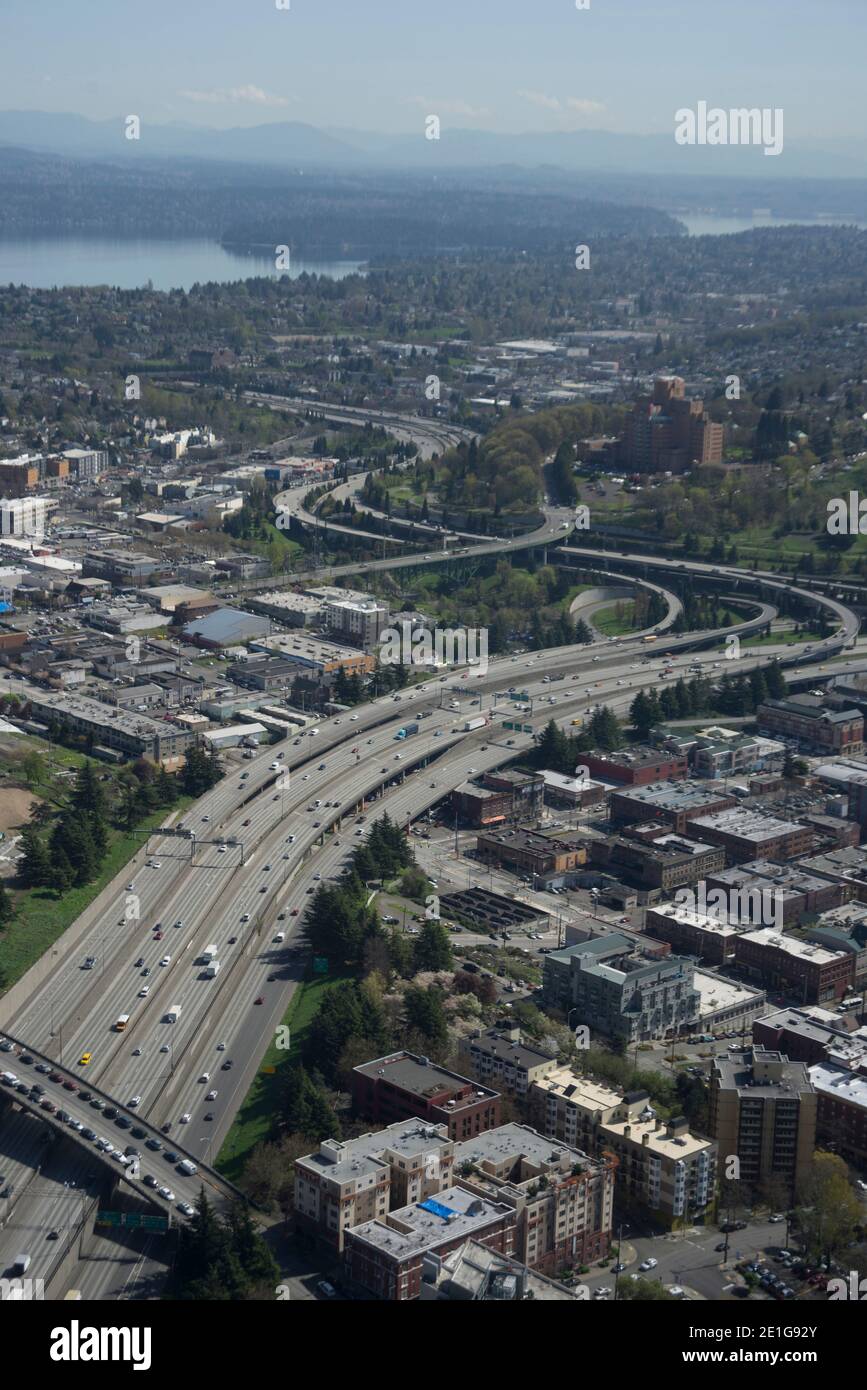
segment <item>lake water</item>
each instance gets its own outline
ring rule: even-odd
[[[711,213],[686,213],[674,210],[671,214],[686,226],[690,236],[735,234],[759,228],[774,228],[792,225],[818,227],[853,225],[863,229],[867,226],[866,222],[855,217],[833,216],[814,218],[780,217],[759,211],[749,216],[724,216]]]
[[[0,285],[23,284],[36,288],[106,284],[125,289],[144,287],[150,280],[155,290],[188,289],[195,283],[228,282],[257,276],[282,274],[294,279],[306,272],[337,280],[356,272],[364,262],[292,258],[290,271],[276,271],[274,248],[263,248],[260,254],[238,254],[210,240],[128,240],[112,238],[57,238],[0,240]]]

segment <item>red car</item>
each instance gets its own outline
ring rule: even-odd
[[[295,916],[299,915],[299,910],[297,907],[292,909],[290,914],[291,916]]]
[[[260,996],[256,998],[255,1003],[256,1005],[260,1005],[264,1004],[264,996]]]
[[[154,940],[158,941],[163,939],[163,934],[160,930],[154,933]]]
[[[63,1082],[63,1088],[71,1092],[77,1092],[78,1088],[73,1081],[67,1080]]]
[[[60,1073],[55,1070],[49,1073],[49,1080],[55,1083],[62,1081],[62,1077]]]

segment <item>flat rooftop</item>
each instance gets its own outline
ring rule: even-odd
[[[357,1066],[354,1070],[367,1077],[388,1083],[426,1100],[441,1097],[443,1102],[469,1089],[470,1093],[461,1104],[469,1104],[484,1098],[496,1099],[498,1093],[482,1086],[470,1079],[451,1072],[433,1063],[407,1053],[398,1053]]]
[[[599,1132],[626,1138],[626,1129],[630,1131],[628,1140],[660,1156],[675,1160],[690,1158],[710,1148],[712,1141],[695,1136],[688,1132],[678,1136],[669,1135],[664,1125],[659,1129],[657,1119],[640,1120],[636,1118],[612,1122],[603,1122]]]
[[[737,808],[697,818],[691,823],[699,831],[704,828],[759,843],[797,832],[803,832],[805,827],[798,822],[787,821],[761,813]]]
[[[646,786],[617,788],[612,792],[615,797],[651,807],[657,807],[673,812],[698,809],[715,805],[727,796],[723,790],[711,791],[705,785],[689,781],[672,784],[665,782],[653,783]]]
[[[381,1131],[368,1133],[349,1141],[323,1141],[318,1151],[304,1156],[298,1161],[337,1182],[347,1181],[378,1170],[384,1166],[383,1154],[389,1154],[407,1160],[430,1154],[438,1148],[452,1147],[445,1125],[434,1125],[418,1119],[398,1122]]]
[[[844,957],[846,952],[829,950],[813,942],[805,941],[790,935],[785,935],[773,927],[767,927],[744,933],[742,937],[743,941],[766,947],[773,947],[795,957],[809,961],[816,965],[826,965]]]
[[[406,1259],[461,1237],[468,1238],[500,1218],[513,1218],[512,1209],[506,1205],[493,1202],[457,1185],[439,1193],[436,1198],[400,1209],[390,1214],[387,1223],[376,1219],[351,1229],[351,1240],[365,1243],[396,1259]]]
[[[815,1064],[808,1069],[809,1078],[816,1091],[838,1100],[844,1101],[867,1109],[867,1076],[823,1062]]]
[[[593,1111],[609,1109],[622,1103],[625,1095],[604,1082],[578,1075],[566,1067],[561,1067],[534,1082],[535,1086],[585,1109]]]

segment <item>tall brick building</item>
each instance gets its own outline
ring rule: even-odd
[[[453,1073],[423,1057],[401,1051],[355,1067],[352,1079],[353,1106],[357,1113],[388,1125],[415,1116],[447,1127],[449,1138],[456,1141],[468,1139],[500,1124],[500,1095],[467,1078]]]
[[[627,420],[623,437],[618,443],[617,452],[618,463],[628,470],[640,473],[683,472],[694,464],[720,464],[723,456],[724,430],[723,425],[712,422],[700,399],[687,399],[683,378],[665,377],[656,379],[652,395],[636,402]]]

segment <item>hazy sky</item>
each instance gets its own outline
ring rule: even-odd
[[[675,109],[704,99],[715,105],[783,107],[788,138],[858,138],[864,135],[863,63],[867,33],[867,0],[590,0],[590,10],[577,12],[574,0],[290,0],[286,11],[273,0],[0,0],[0,108],[70,111],[100,120],[134,112],[147,119],[229,127],[291,118],[322,127],[348,127],[392,133],[417,130],[428,112],[439,114],[444,124],[502,131],[557,130],[590,127],[642,133],[671,131]]]

